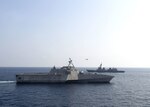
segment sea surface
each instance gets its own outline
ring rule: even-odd
[[[109,84],[35,84],[17,85],[15,81],[15,74],[23,72],[47,72],[51,69],[49,68],[37,68],[31,67],[27,68],[21,67],[0,67],[0,107],[150,107],[150,69],[148,68],[121,68],[119,69],[127,71],[124,73],[113,73],[109,74],[115,76]],[[78,68],[82,70],[84,69],[82,68]]]

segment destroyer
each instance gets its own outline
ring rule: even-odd
[[[106,83],[110,82],[110,81],[114,76],[109,75],[105,75],[96,73],[88,73],[88,72],[86,73],[78,71],[74,66],[71,59],[70,58],[68,66],[64,66],[60,68],[56,69],[54,66],[50,71],[51,72],[45,73],[29,73],[17,74],[16,77],[16,82],[19,83]]]
[[[87,69],[88,72],[92,72],[105,73],[124,73],[125,71],[116,70],[118,69],[116,68],[110,68],[106,69],[104,66],[103,68],[101,63],[100,66],[95,70],[93,70]]]

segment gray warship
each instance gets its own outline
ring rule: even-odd
[[[51,72],[45,73],[28,73],[16,74],[16,83],[109,83],[110,81],[114,76],[109,75],[105,75],[97,73],[82,72],[76,69],[74,65],[73,64],[71,59],[69,59],[69,63],[68,66],[64,66],[60,68],[56,68],[55,66],[49,71]]]
[[[105,67],[102,67],[102,62],[99,67],[95,70],[87,69],[88,72],[92,72],[103,73],[124,73],[126,71],[117,70],[117,68],[110,68],[106,69]]]

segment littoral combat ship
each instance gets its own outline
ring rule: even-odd
[[[92,72],[103,73],[124,73],[126,71],[117,70],[117,68],[110,68],[106,69],[104,66],[103,68],[101,63],[100,66],[95,70],[87,69],[88,72]]]
[[[105,75],[97,73],[82,72],[77,70],[74,66],[71,59],[69,59],[69,63],[68,66],[64,66],[60,68],[56,68],[55,66],[49,71],[51,72],[45,73],[29,73],[17,74],[16,77],[16,82],[19,83],[109,83],[110,81],[114,76],[109,75]]]

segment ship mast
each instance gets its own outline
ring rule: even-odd
[[[72,61],[70,57],[69,59],[68,63],[69,62],[68,66],[71,66],[71,64],[74,68],[74,63],[73,65]]]

